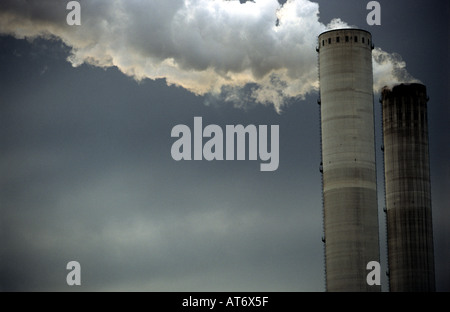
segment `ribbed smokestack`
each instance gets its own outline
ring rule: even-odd
[[[340,29],[325,32],[319,35],[319,73],[320,87],[323,181],[326,281],[327,291],[380,291],[380,286],[368,286],[366,279],[368,272],[366,268],[370,261],[379,261],[379,243],[374,121],[372,56],[372,38],[369,32],[358,29]]]
[[[389,276],[390,291],[435,291],[434,251],[433,244],[430,177],[427,114],[427,99],[426,87],[421,84],[400,84],[391,89],[386,88],[382,91],[385,173],[387,220],[387,225]]]

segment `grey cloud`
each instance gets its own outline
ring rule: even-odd
[[[214,0],[176,1],[80,1],[82,9],[82,26],[72,27],[64,24],[67,12],[60,1],[47,0],[38,4],[4,0],[0,8],[0,33],[13,35],[19,37],[53,36],[60,39],[73,50],[68,60],[75,66],[86,63],[102,67],[117,66],[122,72],[139,80],[147,78],[165,78],[168,84],[179,85],[196,94],[219,94],[226,89],[236,90],[250,84],[256,85],[253,100],[260,103],[273,105],[278,112],[289,98],[303,98],[306,94],[318,90],[315,48],[318,34],[327,29],[350,26],[336,18],[328,26],[319,22],[319,4],[306,0],[288,1],[281,5],[275,0],[248,2]],[[381,63],[375,58],[374,68],[382,67],[384,75],[375,75],[385,83],[387,76],[395,82],[404,77],[404,68],[399,77],[395,59],[387,57]]]

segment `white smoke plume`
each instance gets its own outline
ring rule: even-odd
[[[406,64],[398,53],[388,53],[377,47],[372,52],[373,65],[374,85],[374,92],[379,92],[384,86],[391,87],[396,84],[401,83],[411,83],[415,82],[420,83],[420,81],[411,76],[406,69]]]
[[[344,22],[336,18],[328,26],[319,22],[319,4],[306,0],[289,0],[281,6],[277,0],[260,0],[242,3],[237,0],[115,0],[78,1],[81,5],[81,26],[69,26],[66,22],[66,1],[54,0],[31,1],[21,0],[1,0],[0,5],[0,34],[12,35],[18,38],[29,38],[42,37],[59,39],[72,49],[68,60],[74,67],[86,63],[101,67],[115,66],[125,74],[133,77],[137,80],[165,78],[167,84],[180,86],[198,95],[207,95],[211,99],[218,97],[238,105],[245,105],[244,101],[251,101],[273,106],[280,113],[287,99],[302,98],[308,93],[318,90],[317,55],[315,50],[318,35],[328,29],[350,27]],[[408,75],[399,56],[374,49],[374,86],[377,92],[384,85],[403,81]]]

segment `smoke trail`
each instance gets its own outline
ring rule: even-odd
[[[318,89],[316,44],[318,34],[328,29],[348,27],[346,23],[337,18],[327,25],[319,23],[319,4],[306,0],[289,0],[281,6],[277,0],[263,0],[241,3],[237,0],[162,0],[144,1],[116,0],[79,1],[82,9],[82,26],[67,26],[65,1],[51,0],[30,2],[22,0],[1,0],[0,5],[0,34],[9,34],[19,38],[45,37],[59,39],[72,49],[68,60],[74,67],[86,63],[101,67],[115,66],[125,74],[133,77],[137,80],[164,78],[169,85],[178,85],[198,95],[208,95],[209,99],[219,98],[239,106],[251,101],[273,106],[279,112],[288,98],[300,98]],[[383,85],[403,81],[408,75],[401,60],[395,55],[376,49],[374,53],[374,71],[376,92]]]

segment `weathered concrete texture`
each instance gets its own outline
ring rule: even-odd
[[[372,42],[370,33],[359,29],[342,29],[324,32],[320,35],[318,40],[321,113],[323,180],[326,280],[327,291],[380,291],[380,286],[369,286],[366,281],[368,272],[366,268],[369,261],[379,261],[379,241],[374,124],[373,89],[372,58]]]
[[[389,276],[390,291],[435,291],[434,250],[433,243],[430,178],[427,115],[427,100],[426,87],[421,84],[403,84],[395,86],[392,90],[386,87],[382,92],[382,101],[383,119],[386,199]]]

